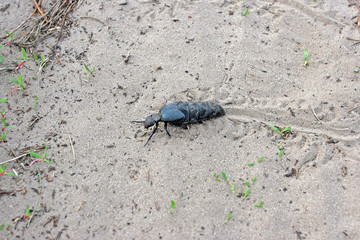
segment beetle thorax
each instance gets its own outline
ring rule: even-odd
[[[159,122],[161,119],[159,115],[160,114],[153,114],[149,116],[148,116],[145,121],[144,124],[145,128],[151,127],[152,126]]]

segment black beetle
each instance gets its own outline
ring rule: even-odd
[[[163,122],[165,123],[164,127],[168,135],[171,136],[167,128],[167,123],[186,129],[186,125],[189,124],[198,123],[210,119],[226,115],[225,114],[225,110],[219,105],[211,102],[194,102],[180,101],[178,102],[170,103],[161,108],[158,114],[153,114],[147,117],[145,121],[134,121],[132,122],[144,123],[145,129],[155,125],[155,127],[152,133],[144,146],[146,146],[156,131],[158,127],[158,122]]]

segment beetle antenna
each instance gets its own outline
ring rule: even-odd
[[[145,144],[144,147],[146,146],[156,131],[158,127],[158,123],[156,123],[156,125],[152,133]]]
[[[131,123],[144,123],[146,121],[131,121]]]

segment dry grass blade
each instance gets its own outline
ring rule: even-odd
[[[55,46],[56,46],[61,36],[62,28],[64,27],[65,23],[68,13],[75,9],[75,5],[76,6],[80,0],[58,0],[47,13],[43,13],[38,7],[38,9],[42,15],[30,20],[35,23],[31,24],[30,29],[26,35],[14,41],[14,43],[21,47],[27,48],[33,46],[44,39],[48,36],[54,34],[58,29],[60,32],[57,42]],[[61,23],[61,26],[58,26],[58,23]]]

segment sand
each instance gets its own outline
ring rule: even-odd
[[[360,239],[360,210],[357,202],[360,197],[360,122],[359,73],[353,72],[359,65],[359,43],[350,39],[360,39],[355,1],[290,0],[264,1],[135,1],[82,1],[68,16],[55,56],[38,75],[39,64],[29,60],[17,72],[1,70],[0,98],[8,97],[8,101],[2,104],[8,125],[14,126],[0,145],[0,161],[4,162],[20,155],[28,148],[48,146],[48,158],[54,165],[41,161],[29,167],[34,158],[28,156],[7,163],[7,171],[17,170],[18,177],[0,176],[0,189],[6,192],[25,189],[16,193],[0,195],[0,225],[9,222],[9,229],[0,230],[0,239]],[[171,139],[167,136],[162,123],[148,145],[144,145],[152,131],[132,120],[143,120],[166,104],[177,100],[192,101],[213,101],[224,107],[226,116],[190,126],[188,130],[170,126]],[[2,35],[25,21],[35,9],[33,1],[1,1],[0,8],[11,5],[0,13]],[[5,60],[0,67],[13,69],[21,63],[21,49],[15,44],[10,44],[0,51]],[[47,58],[51,56],[51,48],[56,42],[61,21],[53,34],[39,41],[30,49]],[[21,73],[28,88],[10,93],[15,86],[8,78],[16,79]],[[28,227],[28,220],[22,220],[27,205],[36,211]],[[16,40],[29,30],[30,22],[13,34]],[[269,127],[276,126],[281,129],[291,125],[291,131],[280,135]],[[41,8],[47,13],[54,1],[45,1]],[[97,69],[88,77],[83,64]],[[249,182],[250,194],[244,198],[245,182]],[[304,49],[308,51],[308,62],[305,67]],[[40,99],[34,109],[35,95]],[[170,213],[172,199],[176,208]],[[221,175],[226,172],[228,183]],[[263,206],[254,208],[262,200]],[[229,183],[234,185],[234,195]]]

